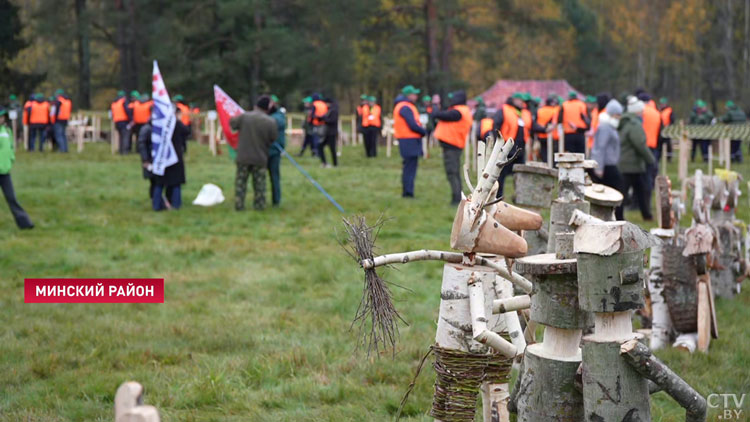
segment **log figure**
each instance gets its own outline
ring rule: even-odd
[[[508,421],[507,403],[509,395],[508,378],[513,358],[525,352],[526,344],[516,310],[506,309],[504,313],[492,314],[497,301],[508,300],[513,301],[513,286],[529,294],[533,287],[531,282],[513,271],[505,259],[522,257],[527,251],[526,241],[513,231],[540,229],[543,222],[540,215],[503,202],[489,202],[496,191],[496,181],[503,166],[508,163],[513,141],[505,142],[501,140],[494,144],[485,165],[485,154],[477,157],[480,171],[476,186],[468,197],[464,197],[459,205],[451,232],[451,247],[461,253],[423,250],[373,257],[369,247],[365,254],[358,250],[360,263],[366,272],[373,271],[377,266],[423,260],[440,260],[445,261],[441,291],[441,302],[433,351],[437,376],[431,414],[437,422],[474,421],[474,411],[478,394],[482,395],[484,421]],[[353,240],[362,229],[348,230]],[[486,143],[480,141],[477,148],[485,153]]]
[[[580,390],[576,388],[576,373],[582,361],[580,343],[583,331],[590,323],[589,314],[580,308],[578,296],[577,262],[573,252],[573,233],[570,229],[569,223],[573,211],[580,209],[588,210],[589,203],[584,198],[584,164],[583,154],[555,154],[559,165],[559,197],[553,200],[549,233],[554,246],[552,253],[540,254],[517,259],[514,266],[517,271],[531,279],[535,288],[530,296],[530,326],[537,324],[544,326],[543,342],[527,345],[521,370],[511,395],[509,409],[516,414],[519,422],[538,422],[583,421],[583,398]],[[497,305],[506,305],[503,301]]]
[[[644,265],[643,256],[645,250],[657,243],[655,238],[635,225],[624,222],[582,222],[585,218],[578,211],[571,221],[576,227],[574,245],[578,258],[578,297],[582,308],[594,313],[595,324],[594,333],[583,337],[582,356],[582,373],[584,420],[588,422],[608,421],[617,422],[650,421],[649,380],[669,394],[686,409],[686,421],[704,421],[706,414],[706,400],[651,354],[650,350],[640,342],[642,335],[633,332],[631,319],[633,311],[643,306]]]
[[[591,215],[604,221],[615,221],[615,209],[623,202],[623,195],[615,189],[601,184],[593,184],[585,188],[585,198],[590,204],[590,213]]]

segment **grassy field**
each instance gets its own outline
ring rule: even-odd
[[[397,356],[372,358],[356,348],[356,335],[349,328],[361,294],[362,272],[338,245],[342,216],[286,161],[282,164],[283,206],[262,212],[232,210],[234,167],[225,156],[211,157],[205,147],[191,143],[186,165],[188,182],[184,187],[184,208],[177,212],[152,213],[136,156],[111,156],[107,144],[88,145],[83,153],[65,155],[20,153],[12,173],[19,199],[37,225],[33,231],[17,231],[7,210],[0,220],[0,287],[4,293],[0,299],[0,421],[111,421],[114,391],[125,380],[139,380],[146,388],[146,401],[158,407],[165,421],[391,421],[422,354],[434,339],[442,268],[440,263],[417,263],[385,272],[389,279],[414,291],[395,290],[397,306],[410,325],[402,328]],[[366,160],[361,147],[346,147],[338,169],[321,169],[316,159],[306,157],[299,160],[350,214],[363,213],[373,220],[383,213],[389,218],[378,241],[381,253],[426,248],[447,249],[453,214],[439,151],[419,165],[416,200],[400,199],[400,160],[395,156]],[[716,301],[721,338],[712,343],[710,355],[689,355],[669,350],[657,354],[702,393],[750,393],[750,294],[746,291],[733,301]],[[167,280],[165,304],[23,304],[24,277],[162,277]],[[407,405],[403,420],[427,422],[434,374],[426,367]],[[228,200],[218,207],[202,208],[190,205],[202,184],[212,182],[222,187]],[[683,411],[663,392],[652,399],[653,421],[683,421]],[[741,218],[750,220],[746,197],[742,198]],[[740,168],[750,178],[750,164]],[[639,222],[635,212],[626,216]]]

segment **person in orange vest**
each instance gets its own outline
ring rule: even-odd
[[[180,119],[183,124],[191,131],[191,110],[188,104],[184,103],[184,97],[178,93],[173,99],[177,108],[181,110],[181,115]]]
[[[367,114],[366,111],[368,107],[368,98],[369,98],[367,94],[362,94],[360,97],[360,102],[356,109],[357,117],[356,123],[357,127],[357,133],[362,133],[364,138],[363,126],[362,123],[364,114]]]
[[[35,94],[26,111],[28,116],[29,130],[29,151],[33,151],[37,137],[39,140],[39,151],[43,151],[43,146],[46,134],[46,130],[49,120],[49,104],[44,100],[44,96],[39,93]]]
[[[661,97],[659,103],[659,109],[663,128],[668,126],[674,123],[673,109],[668,103],[667,97]],[[662,145],[666,144],[667,148],[667,160],[671,163],[672,151],[672,146],[671,139],[663,137],[660,132],[659,139],[659,146],[658,144],[659,151],[662,151]]]
[[[587,113],[590,118],[590,126],[586,133],[586,146],[589,151],[593,148],[594,138],[594,134],[596,130],[598,123],[598,111],[597,98],[591,95],[586,95],[585,102]]]
[[[54,138],[58,146],[59,152],[66,153],[68,152],[68,148],[66,132],[66,128],[72,112],[72,100],[66,95],[62,89],[58,89],[55,93],[55,100],[53,104],[54,116],[54,124],[53,128],[54,132]]]
[[[590,118],[587,112],[585,103],[579,99],[576,92],[570,91],[568,100],[562,103],[559,119],[563,126],[565,141],[565,148],[566,152],[581,153],[585,153],[585,134],[590,126]]]
[[[130,130],[135,139],[130,141],[137,145],[138,137],[143,126],[149,122],[153,105],[153,101],[150,99],[149,95],[144,93],[136,96],[135,100],[130,102],[128,106],[132,114],[132,124]],[[132,94],[137,92],[134,90]]]
[[[317,155],[317,144],[313,143],[314,139],[313,136],[312,113],[312,103],[313,101],[311,95],[303,98],[302,102],[303,108],[303,112],[305,116],[305,120],[303,124],[303,143],[302,148],[298,155],[301,157],[309,146],[313,157]]]
[[[524,106],[523,97],[521,93],[514,93],[496,113],[494,119],[494,125],[495,129],[499,130],[504,140],[514,139],[514,146],[510,153],[509,157],[515,156],[515,160],[504,167],[498,179],[499,185],[497,196],[499,198],[503,196],[505,178],[512,173],[512,168],[514,163],[525,163],[525,146],[524,129],[525,123],[522,117],[522,110]]]
[[[319,93],[314,93],[312,96],[312,105],[310,111],[310,116],[309,116],[312,127],[312,142],[316,152],[316,154],[320,151],[319,146],[325,135],[325,127],[326,129],[324,118],[328,110],[328,106],[322,99]]]
[[[466,93],[462,90],[449,94],[450,106],[445,110],[433,112],[432,117],[437,121],[435,136],[443,150],[443,158],[446,175],[451,189],[451,204],[456,205],[460,202],[462,193],[461,172],[461,157],[472,125],[473,119],[471,111],[466,104]]]
[[[129,153],[131,149],[129,131],[129,125],[132,119],[131,109],[128,107],[129,103],[124,91],[118,91],[117,96],[110,106],[110,116],[119,135],[120,142],[119,149],[119,153],[123,155]]]
[[[376,103],[376,99],[373,95],[368,97],[367,107],[363,109],[364,112],[362,120],[362,124],[366,156],[369,158],[373,158],[377,156],[377,152],[378,136],[382,127],[381,107]]]
[[[56,121],[55,110],[54,108],[55,98],[54,96],[49,96],[46,101],[48,108],[49,112],[48,119],[47,123],[45,127],[45,139],[49,141],[52,151],[57,151],[59,147],[55,137],[54,130],[54,125]]]
[[[646,143],[651,152],[654,157],[654,162],[647,165],[646,172],[648,192],[647,196],[650,209],[651,198],[655,183],[655,179],[658,173],[658,169],[660,156],[660,151],[658,147],[658,140],[661,129],[661,116],[649,94],[642,92],[638,97],[644,104],[644,108],[642,116],[642,124],[646,137]]]
[[[559,134],[557,130],[558,120],[560,111],[560,107],[558,97],[553,93],[548,96],[544,105],[537,110],[536,119],[537,128],[542,130],[537,130],[537,135],[540,140],[540,160],[545,163],[547,162],[548,147],[547,142],[549,136],[552,136],[553,142],[553,154],[558,151]]]
[[[394,136],[398,142],[400,154],[402,158],[402,198],[415,198],[414,187],[419,157],[423,154],[422,145],[422,137],[427,134],[419,120],[419,112],[415,104],[420,91],[411,85],[406,85],[395,99],[393,114],[393,124]]]

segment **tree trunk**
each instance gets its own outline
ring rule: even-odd
[[[735,84],[735,72],[733,62],[733,56],[734,52],[733,47],[733,40],[734,36],[733,31],[733,26],[734,0],[725,0],[722,9],[720,21],[724,30],[724,36],[722,42],[722,53],[726,72],[727,86],[730,96],[736,95]]]
[[[262,47],[260,39],[262,28],[262,16],[258,8],[256,8],[253,13],[253,19],[255,30],[255,36],[253,56],[250,79],[250,105],[254,104],[259,94],[260,85],[261,63],[261,57]]]
[[[137,71],[135,65],[134,43],[135,33],[131,23],[135,18],[135,7],[134,0],[115,0],[116,10],[118,10],[116,39],[120,55],[120,66],[121,70],[120,79],[121,88],[129,91],[137,88]],[[129,2],[126,7],[125,2]]]
[[[436,78],[439,71],[438,53],[436,32],[438,19],[437,18],[437,7],[434,0],[425,0],[424,4],[425,22],[425,38],[427,89],[430,92],[435,92],[436,86]]]
[[[86,0],[75,0],[75,8],[78,42],[78,62],[79,66],[78,85],[78,102],[80,108],[87,109],[91,107],[90,98],[90,44],[88,15],[86,9]]]
[[[562,358],[548,355],[544,352],[542,343],[528,346],[524,359],[524,364],[513,392],[516,403],[518,414],[517,421],[522,422],[576,422],[584,420],[583,405],[583,398],[580,391],[575,388],[576,372],[581,362],[580,352],[575,356]]]

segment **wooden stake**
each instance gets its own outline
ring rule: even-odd
[[[547,134],[547,164],[549,168],[553,168],[553,135],[551,132]]]
[[[24,146],[25,150],[29,151],[29,129],[28,125],[23,125],[23,138]]]
[[[564,131],[562,125],[558,125],[559,143],[559,153],[563,153],[566,152],[565,147],[565,142]],[[552,152],[548,152],[549,155]]]
[[[690,148],[688,144],[689,143],[683,119],[679,123],[681,130],[681,135],[680,139],[678,143],[679,147],[678,179],[683,181],[687,178],[688,172],[688,162],[689,152]]]
[[[698,350],[707,354],[710,343],[711,337],[711,313],[709,299],[709,291],[707,283],[711,283],[708,274],[703,274],[698,277],[698,317],[697,321],[698,327]]]

